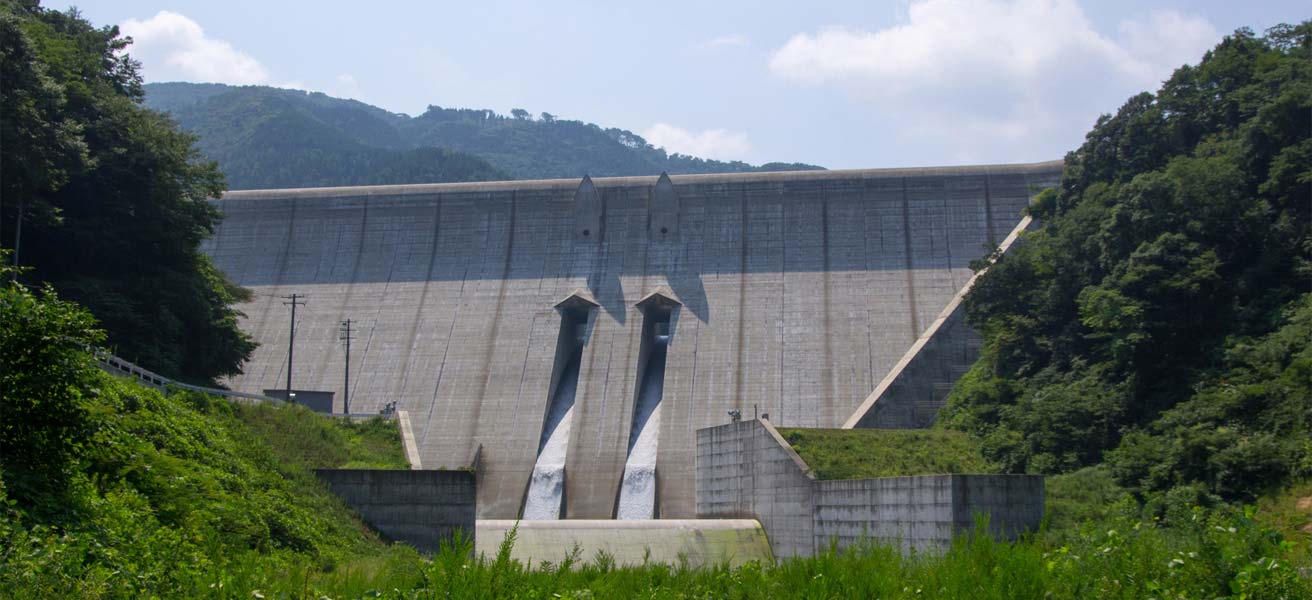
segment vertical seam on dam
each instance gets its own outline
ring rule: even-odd
[[[781,204],[780,217],[780,295],[779,293],[781,319],[786,320],[789,295],[787,283],[788,261],[788,238],[789,232],[787,207]],[[786,418],[788,402],[787,385],[788,378],[785,369],[785,358],[788,354],[789,335],[785,326],[780,337],[779,360],[779,417],[781,425]]]
[[[337,309],[337,316],[333,323],[337,323],[343,320],[355,295],[356,286],[361,268],[361,264],[364,254],[366,242],[368,237],[369,209],[370,201],[367,199],[362,202],[362,213],[359,240],[357,246],[355,258],[353,262],[350,281],[351,285],[347,286],[340,304]],[[320,376],[327,373],[328,367],[332,357],[332,353],[324,353],[313,375]],[[367,355],[367,345],[366,351],[361,354],[361,364]]]
[[[919,336],[919,330],[915,291],[914,264],[912,254],[911,227],[909,213],[909,203],[906,177],[901,177],[902,191],[901,195],[903,236],[905,256],[905,266],[904,271],[906,275],[908,303],[911,329],[911,340],[916,340]]]
[[[436,379],[434,383],[433,392],[430,402],[424,434],[421,445],[426,444],[428,434],[431,432],[432,428],[428,426],[431,422],[433,413],[438,403],[438,396],[446,368],[446,363],[453,338],[455,326],[459,319],[461,303],[458,302],[452,313],[452,318],[445,341]],[[467,261],[462,274],[460,289],[457,298],[463,297],[465,288],[468,281],[469,269]],[[448,411],[451,403],[447,403]]]
[[[495,355],[497,337],[499,332],[500,322],[503,317],[507,288],[509,284],[513,260],[517,201],[516,192],[512,190],[510,200],[510,211],[507,232],[506,254],[503,266],[502,276],[499,281],[497,298],[487,339],[487,345],[481,362],[478,368],[481,370],[478,391],[475,395],[477,399],[474,405],[472,417],[467,424],[468,435],[466,441],[473,447],[489,382],[492,375],[491,365]]]
[[[258,323],[264,328],[271,310],[278,297],[277,290],[285,281],[294,239],[298,198],[292,197],[290,204],[290,212],[278,273],[273,285],[274,293],[267,294],[267,301],[261,313]],[[281,370],[287,366],[284,361],[276,375],[280,381],[284,374]]]
[[[831,271],[829,221],[829,203],[826,184],[821,183],[822,196],[821,235],[823,263],[822,287],[823,319],[822,327],[824,342],[824,362],[821,368],[821,374],[824,378],[822,389],[821,408],[824,412],[821,423],[834,417],[835,373],[833,366],[832,308],[831,297]]]
[[[411,362],[424,307],[433,281],[433,272],[440,242],[441,215],[443,203],[440,195],[435,200],[434,223],[425,280],[414,313],[409,330],[408,342],[403,350],[404,355],[398,364],[403,365],[402,375],[397,385],[393,387],[392,397],[398,396],[403,392],[408,381],[411,370]]]
[[[944,248],[947,259],[946,265],[946,269],[951,286],[951,289],[956,290],[961,288],[956,279],[956,271],[953,267],[952,250],[952,228],[951,217],[952,213],[949,203],[947,190],[945,189],[942,197],[943,203],[943,218]]]
[[[533,334],[536,330],[536,325],[540,315],[534,314],[530,323],[529,330],[530,340],[525,346],[524,357],[520,371],[520,379],[516,393],[515,402],[516,409],[512,411],[511,420],[509,431],[515,431],[517,427],[517,421],[519,412],[519,405],[522,401],[524,385],[529,372],[528,366],[529,356],[531,355]]]
[[[745,312],[747,295],[746,291],[748,279],[747,273],[748,259],[748,220],[745,191],[740,191],[739,203],[740,233],[741,242],[740,251],[736,340],[736,353],[734,399],[734,407],[737,411],[742,409],[742,390],[744,383],[746,363],[745,358],[746,349],[745,344],[745,336],[746,316]]]

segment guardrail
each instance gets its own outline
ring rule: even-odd
[[[153,372],[98,348],[91,348],[100,368],[112,374],[134,378],[140,383],[165,391],[169,388],[177,388],[222,396],[237,402],[269,402],[275,404],[282,404],[284,400],[268,396],[193,385],[173,380]]]

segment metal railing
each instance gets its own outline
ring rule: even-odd
[[[98,365],[102,369],[112,374],[134,378],[141,384],[167,391],[170,387],[222,396],[234,401],[247,403],[264,402],[282,404],[284,400],[268,396],[193,385],[173,380],[153,372],[98,348],[91,348]]]

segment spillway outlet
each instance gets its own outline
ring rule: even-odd
[[[658,483],[656,466],[660,427],[660,411],[666,367],[667,350],[670,343],[675,304],[666,302],[654,302],[643,306],[644,318],[637,370],[638,379],[625,468],[615,512],[616,518],[624,520],[653,519],[658,517]]]
[[[589,320],[595,305],[586,299],[573,295],[556,306],[561,318],[553,369],[536,462],[526,489],[521,513],[524,519],[548,520],[561,518],[565,509],[566,464],[572,420],[584,345],[587,340]]]

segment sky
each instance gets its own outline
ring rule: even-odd
[[[1308,0],[916,0],[655,2],[497,1],[360,2],[239,0],[216,2],[152,0],[86,0],[44,3],[57,10],[75,6],[95,25],[116,24],[135,40],[128,53],[141,62],[145,81],[188,81],[292,87],[355,99],[412,116],[429,107],[488,108],[507,115],[513,107],[630,130],[668,151],[726,160],[807,162],[835,169],[1051,161],[1077,146],[1100,114],[1114,112],[1130,95],[1157,89],[1178,65],[1197,62],[1221,37],[1243,26],[1260,33],[1270,26],[1312,18]]]

